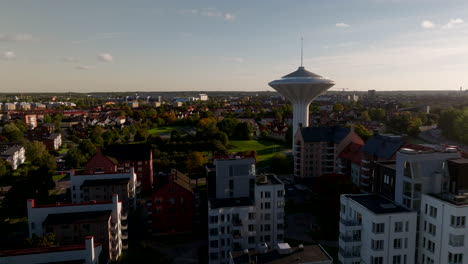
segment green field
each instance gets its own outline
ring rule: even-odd
[[[265,140],[249,140],[237,141],[233,140],[235,141],[230,141],[228,151],[233,152],[240,152],[256,150],[258,156],[257,163],[259,163],[259,166],[263,165],[272,158],[274,154],[283,151],[287,149],[286,145],[275,141]]]
[[[173,127],[160,127],[156,128],[153,128],[148,130],[148,134],[151,135],[158,134],[156,135],[163,134],[170,134],[170,132],[176,128]]]

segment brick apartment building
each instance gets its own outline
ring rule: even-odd
[[[137,175],[137,186],[136,190],[138,195],[142,191],[145,193],[151,193],[153,182],[153,174],[152,153],[151,146],[146,144],[123,144],[121,145],[111,145],[102,150],[97,152],[88,162],[85,167],[85,173],[117,173],[129,172],[132,167]]]
[[[176,170],[172,170],[170,174],[159,177],[163,179],[158,180],[158,185],[152,195],[151,205],[151,209],[148,213],[151,220],[151,229],[153,233],[180,233],[191,232],[193,227],[194,193],[190,182],[190,178]]]

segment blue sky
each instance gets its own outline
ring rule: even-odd
[[[166,91],[194,90],[198,91],[231,90],[258,91],[271,90],[266,83],[297,69],[300,63],[300,37],[304,37],[304,64],[307,69],[335,80],[337,89],[346,88],[353,90],[454,90],[468,85],[468,1],[464,0],[263,0],[237,1],[219,0],[215,1],[193,0],[178,1],[68,0],[0,0],[0,91],[6,92]]]

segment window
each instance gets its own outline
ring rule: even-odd
[[[448,260],[449,264],[462,264],[463,262],[463,254],[461,253],[457,254],[451,253],[449,251],[448,256]]]
[[[283,220],[284,216],[284,213],[282,212],[278,212],[277,215],[277,219],[279,220]]]
[[[248,243],[251,244],[255,244],[255,237],[253,236],[249,236],[248,239]]]
[[[455,216],[451,215],[451,226],[455,228],[464,228],[465,226],[465,216]]]
[[[264,227],[264,231],[270,231],[271,229],[271,228],[270,224],[265,224]]]
[[[223,222],[225,221],[225,215],[223,214],[221,215],[220,216],[220,221]]]
[[[265,235],[264,240],[266,242],[270,242],[271,240],[270,235]]]
[[[34,230],[35,228],[35,223],[31,223],[31,229]]]
[[[216,228],[211,228],[210,231],[210,235],[214,236],[218,235],[218,229]]]
[[[169,198],[168,202],[170,203],[168,204],[174,205],[175,203],[175,199],[173,198]]]
[[[394,232],[403,232],[403,222],[395,222],[395,225]]]
[[[254,220],[255,218],[255,213],[251,212],[248,214],[248,219],[250,220]]]
[[[210,253],[210,259],[213,260],[217,260],[218,258],[218,253]]]
[[[277,228],[278,230],[282,230],[283,228],[283,224],[277,224]]]
[[[248,225],[248,230],[249,232],[253,232],[255,229],[253,224],[249,224],[251,225]]]
[[[402,245],[402,239],[400,238],[398,239],[394,239],[394,241],[393,245],[394,249],[401,249]]]
[[[371,240],[371,248],[374,250],[383,250],[384,241],[382,240]]]
[[[268,213],[264,215],[264,220],[271,220],[271,214]]]
[[[373,264],[383,264],[383,257],[377,257],[371,256],[371,260],[370,263]]]
[[[340,210],[342,214],[345,214],[346,210],[346,206],[343,204],[341,204],[341,209]]]
[[[373,223],[372,226],[372,232],[375,233],[383,233],[384,231],[384,223]]]
[[[218,240],[210,240],[210,247],[213,248],[218,248]]]
[[[430,240],[427,240],[427,250],[433,253],[434,253],[435,249],[435,243]]]
[[[265,198],[271,198],[271,192],[265,192]]]
[[[437,216],[437,208],[432,206],[430,206],[429,216],[430,215],[432,217],[436,218]]]
[[[465,236],[463,234],[459,235],[457,235],[449,234],[449,245],[455,247],[462,247],[464,246],[464,242]]]
[[[283,197],[284,195],[284,191],[282,190],[278,190],[277,193],[278,198],[279,197]]]
[[[271,203],[270,202],[266,202],[265,205],[265,209],[271,209]]]
[[[284,207],[284,201],[278,201],[277,203],[277,207],[280,208]]]
[[[434,236],[436,235],[436,226],[430,223],[428,223],[428,233]]]
[[[394,256],[393,257],[393,262],[391,263],[396,264],[401,264],[401,255],[396,255]]]

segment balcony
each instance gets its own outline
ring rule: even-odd
[[[123,239],[121,240],[127,240],[128,238],[128,234],[122,234],[121,238]]]
[[[340,234],[339,239],[339,245],[342,246],[358,246],[362,244],[361,237],[360,235],[348,236]]]
[[[121,220],[127,220],[127,214],[121,214]]]
[[[361,230],[362,228],[362,224],[355,220],[340,219],[340,230],[346,231]]]
[[[360,256],[360,252],[358,251],[350,250],[346,250],[340,247],[339,250],[339,254],[344,258],[359,258]]]
[[[370,168],[366,167],[361,167],[362,170],[367,172],[370,171]]]
[[[236,243],[241,243],[242,241],[242,235],[239,233],[235,233],[237,234],[233,234],[233,242]]]

